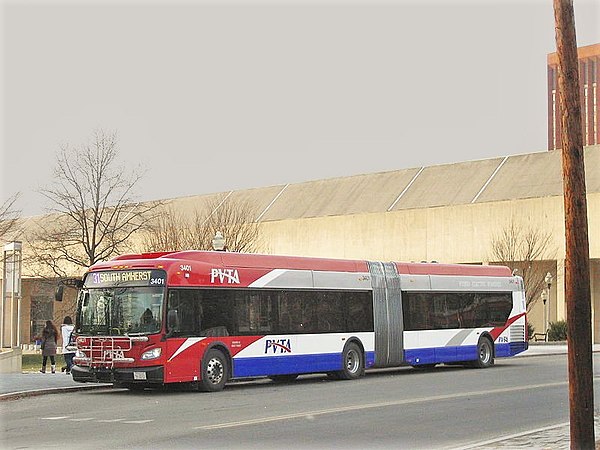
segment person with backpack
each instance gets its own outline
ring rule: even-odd
[[[46,373],[46,366],[48,357],[50,357],[51,365],[51,372],[55,374],[56,368],[56,364],[55,357],[57,349],[58,331],[54,324],[48,319],[42,333],[42,356],[43,358],[42,367],[40,371],[42,373]]]
[[[61,370],[67,374],[71,374],[71,369],[73,365],[73,358],[75,354],[75,349],[73,348],[73,344],[72,340],[74,328],[71,317],[66,315],[63,320],[63,324],[61,325],[62,345],[62,353],[65,361],[66,367],[63,367]]]

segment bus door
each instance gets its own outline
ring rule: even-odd
[[[373,292],[373,303],[375,338],[375,366],[383,367],[403,364],[403,322],[402,303],[400,285],[400,279],[394,263],[368,262]]]

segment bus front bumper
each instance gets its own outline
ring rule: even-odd
[[[109,368],[93,367],[74,365],[71,370],[74,381],[79,382],[106,383],[119,383],[162,384],[164,380],[163,366],[127,368]]]

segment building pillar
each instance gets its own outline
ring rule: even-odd
[[[591,278],[590,276],[592,307],[592,343],[600,343],[600,259],[591,259],[590,264]]]
[[[554,268],[556,276],[555,275],[550,295],[551,295],[551,304],[550,321],[567,320],[566,313],[565,283],[565,259],[557,260]]]
[[[20,346],[21,342],[21,281],[22,259],[22,243],[17,241],[4,245],[3,256],[3,267],[2,300],[0,304],[0,348],[14,348]]]

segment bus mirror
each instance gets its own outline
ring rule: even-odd
[[[60,302],[63,300],[63,295],[64,287],[61,283],[60,285],[58,285],[55,291],[55,301]]]
[[[167,316],[167,321],[168,331],[170,335],[174,332],[179,330],[179,320],[178,311],[174,309],[173,310],[169,310]]]

